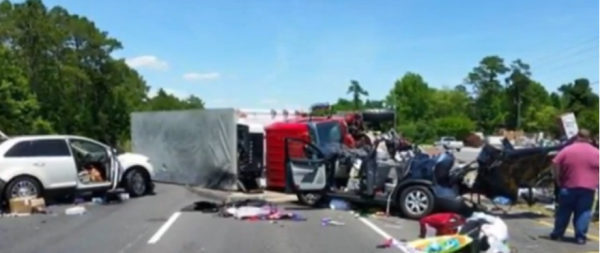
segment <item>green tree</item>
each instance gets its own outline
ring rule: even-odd
[[[39,116],[39,107],[38,102],[34,94],[30,90],[24,74],[17,64],[17,59],[8,49],[0,45],[0,130],[8,135],[16,135],[20,134],[24,131],[34,133],[42,133],[45,131],[51,131],[51,127],[48,123],[43,121]]]
[[[590,81],[588,79],[580,78],[571,83],[563,85],[559,88],[561,95],[561,104],[562,102],[564,112],[573,112],[576,116],[580,127],[589,129],[598,134],[598,111],[599,99],[598,95],[593,92]]]
[[[438,118],[433,120],[432,124],[433,128],[435,128],[437,136],[452,136],[458,139],[463,139],[476,130],[476,126],[474,122],[469,118],[465,115],[456,115],[452,116],[447,116]]]
[[[524,111],[531,105],[530,97],[525,94],[533,82],[530,77],[531,75],[530,66],[519,59],[514,61],[510,66],[510,73],[506,79],[506,106],[508,110],[507,126],[512,129],[521,129],[522,113]]]
[[[347,94],[351,94],[353,99],[352,100],[352,101],[354,105],[354,110],[358,110],[361,109],[362,103],[361,97],[368,97],[369,93],[361,86],[359,82],[355,80],[351,80],[351,83],[349,87],[348,86]]]
[[[430,115],[430,110],[432,106],[432,91],[429,86],[419,74],[409,72],[396,81],[391,91],[389,96],[395,105],[399,125],[400,124],[404,124],[408,122],[417,122],[421,120],[426,120]]]
[[[204,104],[201,99],[195,96],[183,99],[171,96],[166,103],[163,96],[148,98],[148,87],[142,77],[121,60],[112,58],[113,53],[123,47],[119,41],[97,27],[94,22],[84,16],[73,14],[59,6],[48,9],[41,0],[27,0],[17,3],[5,0],[0,2],[0,45],[2,45],[2,70],[0,74],[2,82],[0,106],[7,113],[0,115],[1,127],[12,134],[47,133],[54,131],[66,134],[81,134],[113,144],[127,142],[130,130],[130,112],[144,110],[174,110],[203,108]],[[20,122],[21,127],[14,127],[15,122]]]
[[[481,129],[486,133],[490,133],[500,127],[504,127],[508,114],[506,106],[506,94],[500,78],[511,70],[505,66],[504,60],[498,56],[489,56],[482,59],[477,67],[470,72],[464,82],[470,85],[474,92],[473,104],[474,108],[474,116],[478,126]]]

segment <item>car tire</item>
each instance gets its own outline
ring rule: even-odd
[[[28,176],[20,176],[10,181],[10,183],[6,186],[4,194],[6,200],[11,200],[9,199],[13,198],[12,193],[15,189],[13,188],[19,187],[23,187],[23,185],[26,185],[31,188],[30,190],[35,192],[36,193],[27,197],[35,197],[37,198],[42,196],[43,188],[39,181],[32,177]]]
[[[148,175],[143,168],[132,168],[126,173],[124,177],[125,181],[125,189],[130,196],[131,197],[139,197],[145,195],[149,193],[151,189],[150,184],[151,184],[150,179]]]
[[[319,207],[325,200],[325,195],[321,193],[298,193],[297,196],[299,203],[306,206],[315,207]]]
[[[405,217],[409,219],[419,219],[428,215],[432,213],[434,209],[435,201],[434,196],[432,192],[428,187],[420,185],[414,185],[406,188],[402,190],[399,201],[398,201],[401,214]]]

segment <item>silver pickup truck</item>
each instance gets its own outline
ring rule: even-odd
[[[445,137],[442,137],[436,142],[433,144],[437,147],[444,147],[453,150],[459,151],[464,147],[464,143],[461,141],[457,141],[456,138],[447,136],[443,136]]]

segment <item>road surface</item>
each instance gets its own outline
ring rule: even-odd
[[[364,218],[358,219],[349,213],[326,210],[312,210],[291,206],[289,207],[304,216],[308,221],[270,223],[259,221],[240,221],[214,217],[214,215],[180,211],[201,198],[182,187],[166,185],[158,185],[157,195],[136,199],[117,205],[94,205],[88,206],[89,213],[81,216],[65,216],[62,212],[65,207],[54,207],[56,215],[41,215],[17,218],[0,218],[0,253],[63,253],[67,252],[80,253],[205,253],[305,253],[326,252],[330,253],[365,252],[379,251],[375,246],[383,242],[385,237],[393,236],[397,239],[414,239],[419,231],[416,222],[389,218]],[[548,233],[549,228],[531,220],[521,218],[508,220],[511,231],[513,245],[521,252],[534,252],[575,253],[598,252],[598,244],[594,240],[588,246],[577,246],[565,243],[553,243],[538,238]],[[321,227],[320,220],[325,217],[344,222],[346,226],[336,227]],[[392,249],[380,251],[397,251]]]

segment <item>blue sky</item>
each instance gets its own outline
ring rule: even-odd
[[[522,0],[486,1],[462,0],[458,1],[404,0],[221,0],[217,1],[193,0],[105,0],[101,1],[53,0],[45,2],[50,5],[60,5],[75,13],[87,16],[123,43],[125,48],[116,54],[126,59],[143,74],[149,85],[155,88],[161,87],[177,95],[194,94],[204,99],[209,107],[296,108],[344,96],[350,79],[356,79],[376,98],[382,98],[389,92],[394,81],[408,71],[420,73],[434,87],[458,85],[483,56],[497,54],[511,61],[519,57],[532,65],[535,78],[542,81],[550,90],[579,76],[598,81],[598,2],[589,0]]]

